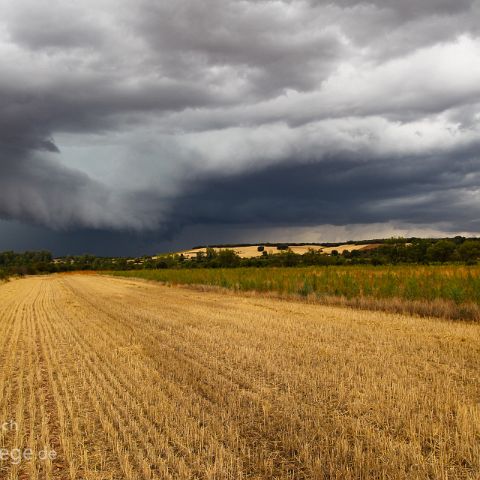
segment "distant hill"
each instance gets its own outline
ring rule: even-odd
[[[321,243],[293,243],[289,244],[285,243],[235,244],[207,246],[199,246],[190,250],[179,252],[186,258],[193,258],[199,253],[206,253],[208,248],[212,248],[216,251],[227,249],[234,250],[240,258],[253,258],[261,256],[265,253],[274,254],[289,250],[294,253],[302,255],[310,250],[318,251],[324,254],[330,254],[335,251],[341,254],[345,251],[370,250],[377,248],[383,244],[381,243],[347,242],[349,243],[319,244]]]

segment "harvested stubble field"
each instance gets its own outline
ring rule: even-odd
[[[289,246],[289,250],[294,253],[302,255],[308,252],[309,250],[320,251],[325,254],[331,254],[334,250],[341,254],[346,250],[351,251],[362,250],[366,250],[380,246],[377,244],[346,244],[333,247],[325,247],[315,244],[309,245],[295,245]],[[229,247],[233,250],[242,258],[253,258],[262,256],[263,252],[264,251],[271,254],[278,254],[279,250],[274,246],[265,246],[263,251],[259,251],[258,246],[239,246]],[[195,249],[179,252],[179,254],[183,254],[185,258],[195,258],[198,253],[207,254],[207,247],[201,247]],[[226,248],[217,247],[213,249],[218,252]]]
[[[1,445],[6,453],[31,448],[33,459],[13,462],[11,458],[0,461],[0,478],[5,479],[318,479],[479,479],[480,475],[480,325],[308,304],[279,300],[187,290],[137,280],[78,274],[25,278],[0,285],[0,427]],[[54,460],[38,459],[39,450],[55,450]],[[12,418],[17,428],[5,425]]]

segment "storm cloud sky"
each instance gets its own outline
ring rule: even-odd
[[[58,253],[107,250],[99,245],[116,244],[116,254],[220,241],[321,241],[405,234],[477,234],[480,229],[480,0],[342,0],[338,1],[278,0],[164,0],[0,0],[0,248],[37,248],[52,245]]]

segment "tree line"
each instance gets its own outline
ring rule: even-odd
[[[259,246],[259,256],[252,258],[242,258],[231,248],[216,249],[210,247],[204,252],[199,252],[192,258],[188,258],[181,254],[166,254],[153,257],[147,256],[134,258],[114,257],[99,257],[92,255],[67,256],[54,259],[51,253],[47,251],[16,253],[11,251],[0,253],[0,279],[15,275],[25,275],[84,270],[119,270],[188,268],[274,267],[360,265],[432,264],[457,263],[473,265],[480,260],[480,239],[470,239],[459,237],[440,239],[399,238],[382,240],[374,240],[378,247],[369,249],[354,249],[341,252],[334,250],[328,255],[317,249],[311,249],[303,254],[296,254],[285,244],[277,244],[278,253],[270,254]]]
[[[207,248],[205,253],[199,251],[194,258],[187,260],[178,255],[172,256],[165,256],[158,261],[156,268],[217,268],[240,267],[271,267],[349,265],[381,265],[459,263],[473,265],[480,259],[480,239],[467,239],[463,237],[456,237],[452,239],[394,239],[384,240],[378,247],[370,249],[347,249],[341,252],[334,250],[329,254],[325,254],[317,249],[311,249],[303,254],[297,254],[288,248],[280,248],[280,253],[270,254],[263,250],[260,256],[252,258],[241,258],[231,249],[216,250],[212,248]]]

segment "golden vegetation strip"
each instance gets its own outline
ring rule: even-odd
[[[11,457],[0,460],[0,479],[186,479],[330,479],[413,478],[475,479],[480,478],[480,329],[478,325],[273,300],[185,290],[133,280],[89,275],[60,275],[15,280],[0,287],[0,426],[12,419],[18,428],[1,428],[0,447],[8,452],[31,449],[33,459],[16,462]],[[38,453],[49,450],[57,454],[54,459],[40,457]]]
[[[313,245],[295,245],[289,246],[289,250],[294,253],[302,255],[306,253],[310,250],[320,251],[325,254],[330,254],[335,251],[341,254],[345,251],[363,250],[377,247],[379,244],[350,244],[340,245],[333,247],[323,247],[319,245],[311,244]],[[229,249],[233,250],[242,258],[253,258],[262,256],[263,252],[270,254],[276,254],[280,253],[276,246],[263,245],[263,250],[259,251],[258,248],[260,245],[254,246],[239,246],[229,247]],[[177,252],[187,258],[195,258],[198,253],[207,254],[207,246],[186,251]],[[226,249],[218,247],[213,249],[218,252]]]
[[[304,298],[310,302],[390,312],[447,318],[480,321],[480,267],[452,265],[446,266],[415,266],[391,266],[385,267],[355,266],[280,268],[254,268],[210,269],[204,268],[188,269],[140,270],[120,272],[108,272],[112,275],[141,278],[176,285],[189,285],[215,287],[242,292],[251,292],[265,296],[289,298]]]

